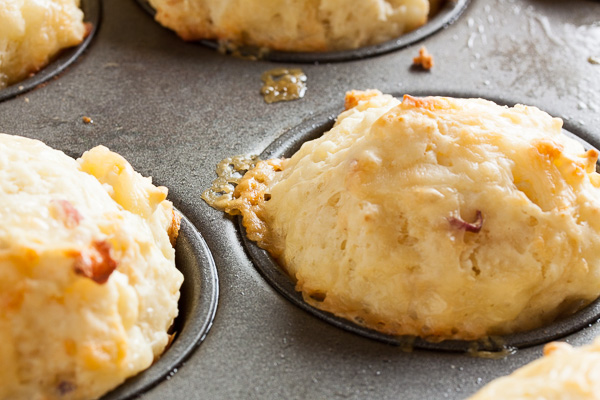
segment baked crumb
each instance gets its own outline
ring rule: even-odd
[[[418,56],[413,58],[413,65],[422,67],[422,68],[426,70],[430,70],[434,65],[433,57],[428,51],[425,46],[422,46],[419,51],[419,55]]]

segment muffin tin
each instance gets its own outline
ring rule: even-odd
[[[198,300],[199,319],[190,319],[192,306],[183,306],[183,329],[164,357],[144,373],[124,383],[105,398],[178,399],[217,398],[272,399],[336,398],[355,399],[464,399],[488,382],[542,355],[539,340],[525,343],[516,353],[497,359],[476,358],[455,349],[424,349],[390,345],[337,327],[299,308],[270,284],[257,267],[234,220],[208,207],[199,197],[215,178],[214,169],[219,160],[237,154],[284,154],[312,135],[320,135],[342,107],[345,90],[376,88],[386,93],[479,96],[499,101],[529,103],[565,120],[566,129],[592,145],[599,148],[600,68],[587,59],[599,55],[600,28],[597,24],[600,2],[587,0],[472,0],[457,20],[415,44],[363,59],[352,57],[335,63],[267,60],[252,62],[224,55],[202,45],[181,42],[176,35],[155,23],[135,0],[103,0],[101,25],[87,50],[60,76],[28,93],[0,102],[1,131],[36,138],[75,157],[99,143],[123,155],[140,173],[169,188],[169,197],[189,220],[183,225],[197,228],[208,246],[186,246],[188,234],[182,236],[180,256],[195,255],[200,269],[211,265],[203,263],[211,253],[219,275],[219,303],[212,327],[200,346],[196,346],[205,331],[207,306],[185,287],[182,301]],[[301,67],[308,77],[308,90],[304,100],[266,105],[259,94],[262,72],[279,67]],[[542,341],[558,336],[575,345],[587,343],[600,334],[597,302],[574,320],[549,328]],[[427,73],[410,67],[420,45],[425,45],[435,58],[434,69]],[[83,115],[92,118],[93,124],[82,123]],[[215,291],[199,288],[199,296]]]

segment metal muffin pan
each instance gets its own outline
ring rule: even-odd
[[[598,56],[600,2],[587,0],[472,0],[456,21],[414,45],[370,58],[327,64],[291,64],[268,61],[251,62],[220,54],[207,47],[184,42],[152,20],[133,0],[103,0],[102,25],[84,56],[51,83],[0,103],[0,131],[39,139],[74,156],[100,143],[121,154],[142,174],[169,188],[169,197],[204,237],[219,274],[219,305],[209,334],[175,371],[132,393],[142,400],[226,398],[253,399],[465,399],[494,378],[505,375],[542,354],[542,344],[520,349],[514,354],[498,359],[473,358],[461,352],[416,349],[412,352],[338,328],[301,309],[279,294],[258,271],[247,253],[235,221],[208,207],[199,197],[215,178],[214,167],[225,157],[240,154],[260,154],[272,144],[285,139],[292,128],[328,120],[326,110],[341,109],[345,90],[375,88],[387,93],[479,95],[491,99],[504,99],[535,105],[553,115],[565,118],[565,128],[596,147],[600,136],[600,67],[587,61],[589,56]],[[306,98],[288,103],[265,104],[260,95],[260,75],[271,68],[301,67],[308,77]],[[591,321],[589,325],[561,338],[578,346],[600,335],[600,324]],[[426,45],[436,62],[430,73],[410,68],[420,45]],[[95,123],[83,124],[81,116],[89,116]]]
[[[37,86],[42,84],[66,70],[87,48],[93,39],[98,29],[101,21],[102,9],[102,4],[100,0],[81,0],[81,8],[84,13],[84,22],[88,23],[90,27],[89,33],[79,45],[62,51],[56,56],[52,60],[48,65],[30,77],[0,90],[0,101],[6,100],[31,90]]]
[[[294,52],[272,51],[266,53],[263,57],[266,60],[276,62],[303,63],[326,62],[339,62],[366,58],[376,56],[395,51],[422,40],[447,26],[457,20],[460,15],[467,6],[470,0],[449,0],[444,2],[436,14],[423,26],[413,31],[407,33],[397,38],[375,45],[367,46],[352,50],[325,52]],[[155,16],[155,11],[147,0],[137,0],[143,9],[152,16]],[[213,40],[201,40],[198,42],[217,51],[220,47],[218,42]],[[249,55],[252,55],[251,50]]]
[[[241,217],[237,217],[237,222],[243,242],[255,266],[268,282],[280,293],[295,305],[323,320],[337,327],[359,335],[393,345],[428,350],[466,352],[481,351],[503,353],[556,340],[587,327],[590,324],[600,319],[600,298],[573,314],[557,320],[550,324],[533,330],[504,336],[487,338],[477,341],[448,340],[440,342],[431,342],[416,337],[387,335],[365,327],[343,318],[338,317],[328,312],[317,309],[304,301],[301,293],[295,290],[295,283],[270,254],[256,245],[256,243],[247,238]],[[333,127],[336,116],[344,110],[339,109],[316,116],[289,130],[270,145],[259,155],[260,159],[288,158],[295,154],[305,142],[318,138]],[[582,143],[586,149],[600,149],[600,138],[592,136],[574,126],[571,131],[568,124],[562,132]],[[420,96],[435,95],[468,98],[478,98],[482,95],[459,93],[442,94],[436,93],[412,93]],[[499,104],[513,106],[519,102],[502,99],[490,99]],[[403,98],[401,93],[391,93],[398,98]],[[590,139],[591,143],[587,142],[584,137]]]
[[[209,332],[216,312],[218,300],[218,280],[216,268],[209,249],[199,232],[186,217],[182,216],[180,231],[176,245],[176,265],[185,277],[180,291],[179,314],[173,324],[171,330],[175,336],[171,345],[151,367],[128,380],[103,397],[102,400],[124,400],[136,397],[174,374],[177,370],[201,343]]]

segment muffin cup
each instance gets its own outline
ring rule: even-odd
[[[440,351],[469,352],[486,357],[491,355],[483,353],[491,352],[502,355],[515,349],[533,346],[561,338],[580,330],[600,319],[600,297],[582,309],[570,315],[564,316],[550,324],[533,330],[495,337],[486,337],[476,341],[452,340],[433,342],[412,336],[393,336],[370,329],[316,308],[305,302],[301,293],[295,290],[295,282],[277,263],[266,250],[261,249],[256,243],[247,238],[242,222],[242,218],[238,216],[238,224],[243,242],[254,265],[261,274],[277,291],[294,304],[323,320],[337,327],[368,338],[409,349],[415,348]],[[262,152],[259,157],[263,160],[282,157],[289,158],[300,149],[303,143],[318,138],[333,127],[336,117],[343,109],[339,108],[319,115],[286,132]],[[600,148],[600,139],[566,123],[563,131],[566,135],[582,143],[585,149]],[[512,106],[518,103],[504,99],[488,99],[500,104]],[[462,94],[442,94],[447,96],[469,98],[482,96],[460,93]],[[402,94],[394,93],[394,97],[402,98]],[[415,95],[431,95],[415,93]],[[599,164],[596,170],[600,170]]]
[[[260,55],[260,59],[276,62],[305,63],[322,63],[349,61],[372,57],[395,51],[422,40],[456,21],[466,8],[470,0],[447,0],[431,19],[422,26],[410,32],[405,33],[396,38],[376,45],[366,46],[351,50],[324,52],[296,52],[268,51]],[[155,16],[155,11],[146,0],[137,0],[141,7],[151,15]],[[217,50],[221,47],[216,40],[200,40],[199,43]],[[254,56],[252,49],[248,49],[247,53],[243,49],[239,50],[243,55]]]

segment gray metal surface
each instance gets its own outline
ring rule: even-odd
[[[0,131],[37,138],[75,157],[96,144],[103,144],[127,158],[137,170],[170,189],[170,198],[200,231],[213,254],[220,280],[219,308],[209,335],[177,372],[140,396],[143,400],[235,398],[252,399],[366,399],[464,399],[493,378],[505,374],[541,355],[541,345],[524,349],[504,359],[490,360],[454,353],[419,350],[409,352],[339,329],[296,307],[272,288],[253,266],[245,252],[234,221],[209,208],[199,197],[214,177],[215,164],[227,156],[245,153],[259,154],[286,131],[323,112],[341,107],[345,90],[377,88],[385,92],[475,96],[534,105],[566,120],[569,130],[588,139],[600,137],[600,66],[588,62],[589,56],[600,56],[600,2],[588,0],[473,0],[456,23],[412,46],[374,58],[330,64],[301,64],[308,78],[308,91],[304,100],[266,105],[259,94],[262,71],[281,66],[294,66],[264,61],[251,62],[222,55],[202,45],[185,43],[158,25],[132,0],[103,0],[103,23],[86,53],[59,78],[31,92],[0,103]],[[430,73],[411,69],[412,58],[423,43],[434,56],[436,65]],[[565,338],[572,344],[583,344],[600,334],[600,325],[594,324]],[[83,124],[82,116],[92,117],[94,124]]]

